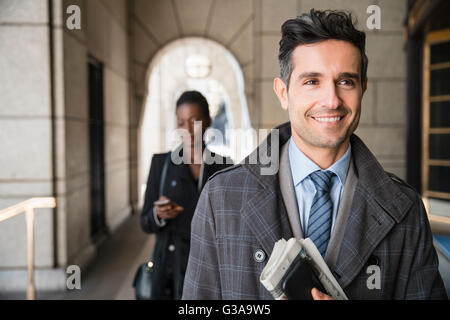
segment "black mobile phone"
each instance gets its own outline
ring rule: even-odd
[[[324,288],[309,261],[309,260],[303,257],[299,254],[294,260],[285,274],[282,279],[282,289],[289,300],[313,300],[311,293],[312,288],[316,288],[327,295],[329,293]]]

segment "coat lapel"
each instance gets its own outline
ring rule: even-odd
[[[187,164],[184,161],[179,164],[173,164],[172,162],[173,167],[170,167],[174,174],[174,177],[178,177],[189,182],[193,182],[193,177],[191,173]],[[172,152],[173,154],[177,154],[179,157],[183,157],[183,145],[178,145]]]
[[[348,218],[351,212],[351,207],[353,202],[353,198],[358,180],[355,169],[354,164],[353,158],[351,157],[349,166],[343,191],[338,210],[334,227],[334,231],[332,232],[328,246],[326,251],[325,260],[330,269],[332,270],[335,268],[337,259],[344,234],[345,229],[347,224]]]
[[[278,170],[276,174],[268,175],[261,174],[262,165],[258,164],[247,164],[249,159],[253,159],[251,154],[244,162],[243,166],[247,168],[250,173],[258,182],[257,191],[244,206],[241,212],[245,223],[261,245],[268,258],[272,252],[274,244],[282,238],[287,240],[293,236],[285,206],[282,197],[279,183]],[[277,162],[276,165],[279,166],[279,156],[273,157],[271,157],[270,151],[271,133],[266,139],[254,152],[265,152],[272,160]],[[277,128],[279,130],[279,146],[281,146],[290,138],[290,122]]]
[[[282,238],[288,239],[292,237],[292,233],[290,229],[287,214],[279,191],[277,192],[275,186],[274,188],[259,186],[259,189],[255,195],[247,202],[242,211],[245,223],[261,245],[268,258],[272,252],[274,244]]]
[[[352,154],[358,179],[351,208],[351,212],[346,224],[345,230],[335,268],[335,272],[338,276],[338,281],[343,288],[347,287],[351,282],[361,271],[372,253],[396,223],[400,222],[413,203],[406,196],[384,171],[381,166],[364,144],[357,136],[353,135],[351,139],[352,147]]]
[[[289,147],[289,142],[286,142],[282,147],[280,158],[279,179],[280,189],[284,204],[286,208],[290,224],[294,237],[298,239],[302,239],[303,237],[302,229],[300,221],[298,206],[296,198],[295,189],[293,182],[289,159],[288,151]]]

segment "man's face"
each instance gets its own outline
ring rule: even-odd
[[[366,87],[366,81],[361,85],[361,58],[359,49],[347,41],[335,40],[328,40],[317,43],[297,46],[290,56],[293,67],[288,90],[280,78],[275,79],[274,87],[283,108],[288,110],[294,138],[309,146],[323,148],[338,148],[349,141],[350,136],[356,128],[359,122],[362,96]]]

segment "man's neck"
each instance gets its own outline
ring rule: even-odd
[[[333,165],[337,161],[344,155],[347,150],[349,146],[349,138],[341,144],[335,148],[323,148],[314,146],[304,142],[304,141],[297,136],[293,135],[293,139],[297,147],[312,161],[316,164],[322,169],[326,169]]]

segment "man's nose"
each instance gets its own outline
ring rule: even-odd
[[[340,104],[340,100],[335,83],[333,83],[328,85],[323,89],[325,89],[323,93],[323,107],[330,109],[334,109],[338,108]]]

